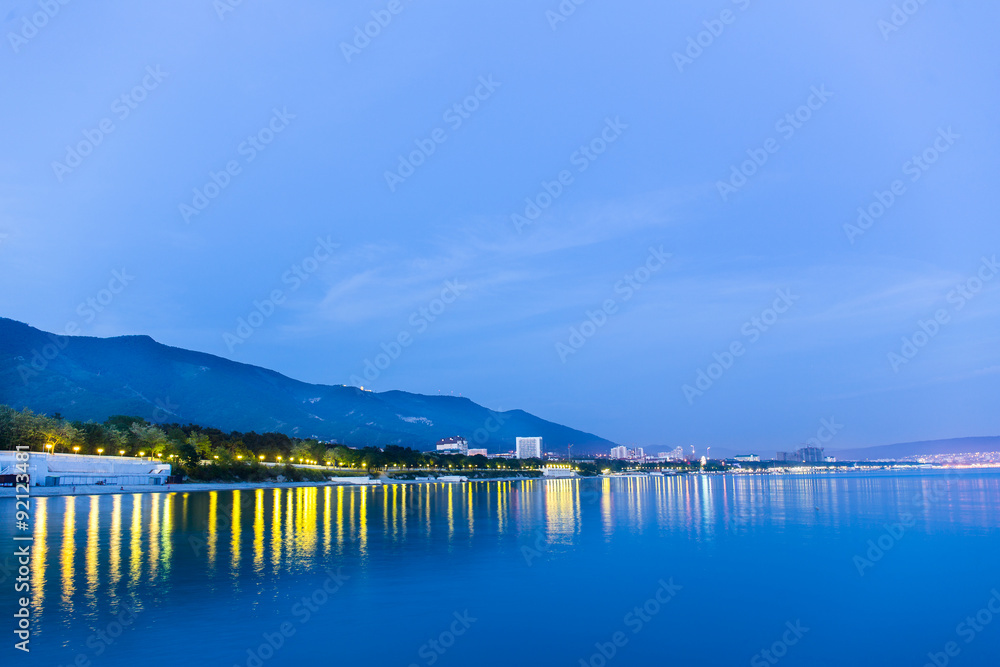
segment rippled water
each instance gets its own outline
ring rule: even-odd
[[[360,488],[326,487],[33,499],[34,552],[31,576],[33,625],[30,657],[4,646],[4,665],[455,665],[912,665],[937,664],[996,665],[1000,657],[1000,612],[994,619],[989,605],[1000,611],[1000,474],[989,472],[818,476],[691,476],[441,484]],[[0,500],[0,561],[13,551],[13,500]],[[5,619],[14,608],[13,574],[3,574],[0,603]]]

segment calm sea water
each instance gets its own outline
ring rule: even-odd
[[[1000,567],[1000,473],[963,472],[824,476],[705,476],[504,482],[364,488],[304,488],[34,499],[33,632],[30,657],[12,649],[13,578],[4,574],[0,600],[6,625],[3,665],[442,665],[917,665],[997,665],[1000,657]],[[13,550],[13,500],[0,500],[0,561]]]

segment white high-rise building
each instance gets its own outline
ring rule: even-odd
[[[537,458],[542,458],[542,437],[516,437],[516,456],[518,459]]]
[[[624,446],[618,446],[611,448],[610,453],[611,458],[614,459],[624,460],[628,458],[628,449]]]

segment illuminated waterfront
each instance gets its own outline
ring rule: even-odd
[[[357,664],[428,664],[424,643],[448,629],[452,614],[469,611],[476,642],[457,641],[433,661],[441,665],[542,663],[580,664],[566,655],[587,658],[629,610],[650,596],[662,578],[683,587],[671,603],[621,650],[618,664],[670,660],[699,665],[700,646],[724,635],[727,644],[713,647],[715,663],[745,664],[758,649],[772,642],[786,622],[802,618],[816,641],[803,640],[786,664],[843,664],[856,650],[835,637],[879,631],[864,663],[891,664],[890,656],[911,655],[913,663],[948,640],[967,608],[999,584],[995,564],[1000,548],[1000,473],[953,473],[816,476],[698,476],[536,480],[367,487],[311,487],[43,498],[33,499],[34,528],[32,665],[71,664],[79,653],[99,665],[169,664],[244,665],[263,637],[288,621],[296,631],[266,663],[278,665],[315,661]],[[860,569],[855,558],[896,523],[910,524],[883,557]],[[964,651],[963,664],[976,665],[1000,644],[1000,622]],[[302,606],[333,575],[345,578],[342,586],[318,603]],[[93,637],[126,611],[130,620],[110,643]],[[525,614],[540,628],[525,633]]]

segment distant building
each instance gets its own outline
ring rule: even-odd
[[[459,436],[440,439],[435,447],[438,452],[467,454],[468,450],[468,444],[466,439]]]
[[[543,476],[560,478],[577,477],[578,475],[569,464],[549,464],[543,467]]]
[[[475,456],[479,455],[483,456],[487,456],[487,449],[483,448],[478,449],[468,449],[467,454],[469,456]]]
[[[777,460],[783,462],[812,463],[817,463],[824,462],[824,449],[820,447],[807,446],[799,449],[793,452],[777,452]]]
[[[633,460],[641,461],[645,459],[645,455],[644,448],[640,447],[635,447],[630,453]]]
[[[760,462],[760,457],[755,454],[747,454],[743,455],[738,455],[734,457],[734,460],[738,462]]]
[[[660,451],[657,455],[658,459],[673,460],[682,460],[685,458],[683,448],[681,447],[677,447],[670,451],[664,452]]]
[[[617,446],[612,448],[611,447],[610,455],[612,459],[616,459],[623,460],[628,458],[628,449],[624,446]]]
[[[541,437],[516,437],[516,456],[518,459],[541,458],[543,450]]]
[[[819,463],[824,461],[824,449],[821,447],[808,446],[798,450],[802,461],[808,463]]]

